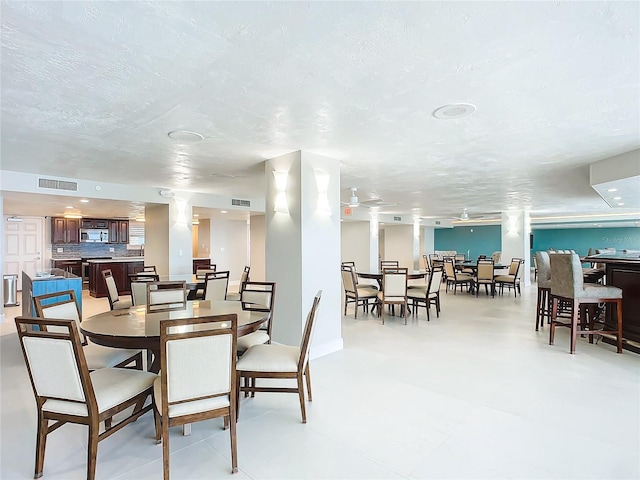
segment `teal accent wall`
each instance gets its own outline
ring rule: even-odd
[[[488,258],[493,252],[501,250],[501,225],[488,225],[482,226],[465,227],[460,226],[448,229],[436,229],[434,233],[434,244],[435,250],[454,250],[460,253],[468,254],[468,259],[475,259],[480,255],[486,255]]]
[[[640,249],[640,228],[628,227],[624,228],[584,228],[562,229],[533,229],[533,251],[547,250],[551,247],[555,249],[569,249],[574,250],[580,255],[586,255],[591,247],[594,249],[609,247],[614,248],[619,251],[623,249]]]
[[[567,249],[574,250],[580,255],[587,255],[589,248],[595,249],[609,247],[615,248],[619,251],[626,249],[640,249],[640,228],[634,227],[624,228],[576,228],[554,229],[533,229],[533,244],[532,253],[539,250],[548,250],[551,246],[555,249]],[[457,227],[449,229],[436,229],[434,233],[434,240],[435,250],[455,250],[459,253],[469,253],[469,258],[474,259],[481,254],[489,256],[495,251],[501,251],[501,225],[492,225],[491,226]]]

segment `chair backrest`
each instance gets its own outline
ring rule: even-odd
[[[246,282],[245,287],[241,295],[242,310],[265,312],[269,312],[268,318],[260,327],[261,330],[266,330],[271,339],[273,319],[273,313],[275,302],[275,298],[276,282]]]
[[[353,261],[343,261],[342,263],[341,261],[341,266],[347,266],[352,267],[355,271],[356,267],[355,262]]]
[[[551,295],[569,298],[579,298],[584,291],[583,275],[582,268],[578,254],[561,254],[557,253],[550,256],[551,278]]]
[[[519,262],[517,267],[516,270],[515,276],[516,280],[519,280],[521,278],[523,271],[524,261],[523,259],[519,259]]]
[[[424,261],[426,271],[429,272],[431,268],[428,256],[427,254],[423,254],[422,256]]]
[[[204,299],[213,301],[226,300],[229,278],[229,271],[221,271],[217,272],[208,273],[205,278]]]
[[[55,402],[58,409],[62,409],[79,416],[97,415],[98,410],[76,321],[72,319],[59,319],[35,318],[20,316],[15,318],[15,322],[23,354],[36,400],[37,405],[41,406],[45,401]],[[37,329],[27,328],[36,325]]]
[[[445,258],[443,262],[445,275],[449,278],[455,279],[455,269],[453,261],[451,258]]]
[[[186,309],[187,294],[185,281],[160,281],[158,282],[147,282],[147,312],[151,313],[155,312],[182,309]]]
[[[444,274],[442,266],[437,266],[432,269],[430,277],[427,291],[427,295],[435,293],[439,291],[442,280],[443,274]]]
[[[455,261],[457,262],[461,262],[466,260],[465,254],[456,254],[455,257]]]
[[[322,290],[319,290],[314,298],[311,309],[308,314],[300,344],[300,356],[298,362],[298,367],[299,371],[304,371],[308,362],[310,345],[312,341],[314,330],[315,332],[315,320],[319,303],[322,295]]]
[[[148,273],[157,274],[157,271],[155,265],[147,265],[143,266],[139,266],[134,268],[134,273]]]
[[[521,262],[521,258],[512,258],[509,269],[508,274],[509,275],[516,275]]]
[[[482,259],[484,260],[478,260],[477,265],[477,280],[493,280],[494,276],[494,264],[493,260]]]
[[[547,251],[537,251],[534,258],[536,259],[537,269],[538,270],[537,277],[538,287],[547,288],[551,287],[550,257]]]
[[[390,268],[399,267],[399,261],[395,260],[381,260],[380,263],[380,269],[381,271],[385,269],[386,268]]]
[[[220,397],[229,399],[227,405],[233,405],[236,394],[237,315],[231,314],[189,319],[164,320],[160,322],[160,338],[162,418],[174,418],[189,411],[189,402],[203,402]],[[213,409],[220,407],[220,403],[214,404]]]
[[[200,279],[205,279],[207,274],[216,272],[216,266],[217,265],[213,264],[212,265],[206,266],[198,266],[196,269],[196,277]]]
[[[344,264],[341,268],[341,273],[343,284],[345,291],[351,293],[355,293],[357,288],[357,283],[354,269]]]
[[[135,282],[148,282],[159,281],[159,277],[156,273],[150,272],[140,272],[133,274],[129,275],[130,281]]]
[[[61,319],[74,320],[78,325],[81,321],[81,314],[78,307],[75,291],[71,290],[57,292],[40,295],[33,298],[36,308],[36,313],[39,318],[56,319]],[[62,331],[66,333],[67,329],[63,327],[51,327],[56,331]]]
[[[135,306],[145,305],[148,303],[147,294],[147,281],[134,281],[132,280],[130,284],[131,286],[131,295],[132,305]]]
[[[488,257],[485,255],[479,255],[477,259],[477,261],[484,260]],[[495,261],[494,262],[495,264]]]
[[[119,301],[119,295],[116,283],[114,278],[110,269],[106,269],[101,272],[106,285],[107,293],[108,300],[110,305],[110,309],[113,310],[115,303]]]
[[[383,271],[383,298],[390,297],[406,297],[407,293],[407,283],[408,269],[397,267],[395,268],[385,268]]]
[[[245,266],[241,275],[241,278],[238,292],[241,293],[244,287],[245,283],[249,281],[250,279],[249,275],[250,273],[250,266]]]

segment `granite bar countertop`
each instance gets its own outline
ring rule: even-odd
[[[140,261],[144,262],[144,257],[117,257],[110,259],[88,259],[86,263],[93,264],[111,263],[122,262],[140,262]]]
[[[67,271],[60,269],[55,268],[37,272],[33,277],[25,272],[22,272],[32,281],[37,281],[70,279],[81,278]]]

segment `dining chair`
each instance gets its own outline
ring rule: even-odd
[[[466,258],[465,254],[456,254],[454,258],[454,259],[456,263],[463,262],[467,259]]]
[[[147,282],[155,282],[159,281],[159,277],[156,273],[150,272],[141,272],[130,275],[131,299],[132,306],[146,305],[148,303],[147,294]]]
[[[186,281],[160,281],[158,282],[147,282],[147,313],[184,309],[186,308],[187,296]]]
[[[431,269],[431,267],[428,256],[427,254],[424,254],[422,255],[425,266],[425,269],[426,273],[430,273]]]
[[[477,261],[477,270],[476,274],[473,278],[473,282],[476,295],[478,297],[481,284],[485,286],[485,292],[488,297],[489,293],[489,286],[491,290],[491,296],[495,298],[495,289],[494,266],[493,260],[485,259]]]
[[[143,366],[142,359],[142,350],[107,347],[88,342],[82,337],[83,350],[89,370],[93,371],[101,368],[118,367],[125,367],[133,363],[135,369],[142,370]],[[39,318],[50,319],[60,319],[73,320],[79,328],[82,320],[77,301],[75,291],[71,290],[57,292],[40,295],[33,297],[36,309],[36,314]],[[67,328],[52,326],[50,332],[55,333],[66,332]]]
[[[299,347],[276,344],[269,344],[255,345],[248,349],[245,354],[240,357],[236,365],[238,374],[236,378],[238,396],[241,389],[253,395],[257,392],[271,392],[298,393],[303,423],[307,422],[305,403],[304,380],[306,380],[308,400],[312,402],[312,395],[309,362],[309,348],[312,340],[318,306],[323,292],[319,290],[314,298],[311,309],[308,314]],[[297,379],[297,387],[257,386],[256,379],[288,379]],[[244,386],[240,387],[241,378],[245,379]],[[240,401],[237,405],[239,418]],[[251,378],[251,383],[245,380]]]
[[[146,273],[157,274],[156,266],[154,265],[146,265],[142,266],[134,267],[134,273]]]
[[[160,357],[161,365],[160,374],[154,382],[154,396],[156,432],[156,443],[162,443],[163,457],[163,474],[165,480],[170,479],[170,467],[169,428],[219,417],[224,417],[224,429],[229,428],[230,436],[232,473],[238,472],[236,426],[237,402],[238,401],[236,375],[237,316],[233,314],[187,319],[170,319],[160,321]]]
[[[443,276],[443,268],[440,266],[436,266],[431,272],[427,286],[423,288],[408,289],[407,294],[408,300],[411,300],[413,308],[412,310],[412,314],[417,314],[419,306],[423,306],[426,308],[427,320],[430,321],[430,306],[434,305],[436,310],[436,314],[439,319],[440,307],[440,288]]]
[[[344,315],[347,315],[347,308],[349,303],[354,303],[354,318],[357,318],[358,307],[362,306],[365,313],[367,312],[371,299],[377,302],[378,294],[378,290],[377,289],[359,287],[354,269],[349,266],[341,266],[341,274],[343,285],[345,298],[344,307]]]
[[[226,299],[228,300],[241,301],[241,294],[244,287],[245,283],[249,281],[250,277],[249,278],[250,270],[250,266],[245,266],[242,273],[237,293],[228,293]]]
[[[354,271],[355,275],[356,284],[358,288],[364,288],[374,290],[377,292],[379,289],[377,285],[366,283],[361,282],[359,278],[358,278],[356,266],[354,261],[345,261],[341,263],[341,267],[345,266],[349,267]]]
[[[217,272],[208,273],[205,278],[204,300],[218,301],[222,301],[226,300],[229,278],[229,271],[215,271]]]
[[[395,268],[399,267],[399,261],[395,260],[381,260],[380,263],[380,271],[384,270],[386,268]]]
[[[574,354],[576,346],[578,334],[589,334],[589,343],[593,343],[593,335],[615,335],[617,342],[617,353],[622,353],[622,290],[615,286],[584,283],[581,263],[578,255],[574,253],[568,254],[556,254],[550,255],[551,279],[551,289],[552,307],[549,344],[554,345],[555,326],[568,326],[571,330],[570,354]],[[590,315],[588,325],[585,329],[578,322],[582,305],[596,304],[609,303],[614,304],[616,322],[613,327],[605,324],[602,330],[595,330],[595,318]],[[561,300],[571,305],[571,319],[567,322],[559,321],[558,307]]]
[[[521,294],[520,283],[520,279],[522,272],[522,265],[524,264],[524,260],[519,258],[512,258],[510,265],[509,270],[507,275],[495,275],[496,290],[499,286],[501,296],[506,285],[509,291],[510,291],[513,286],[515,296]]]
[[[203,279],[205,278],[208,273],[214,273],[216,270],[216,264],[212,264],[208,266],[198,266],[196,270],[196,278]]]
[[[92,480],[96,477],[97,452],[98,442],[108,437],[152,409],[152,405],[143,406],[153,390],[153,384],[157,376],[151,372],[119,368],[101,368],[90,372],[87,363],[76,321],[72,319],[54,319],[19,316],[15,318],[17,332],[36,402],[37,416],[35,470],[34,479],[43,475],[47,435],[67,423],[88,425],[87,456],[87,479]],[[124,418],[118,415],[119,423],[112,425],[111,418],[133,407]],[[104,421],[104,430],[100,434],[100,425]],[[36,325],[37,329],[27,328]]]
[[[132,305],[131,301],[122,300],[119,295],[116,283],[111,270],[110,269],[106,269],[101,272],[105,283],[106,284],[107,296],[111,310],[118,309],[129,309]]]
[[[408,289],[407,284],[408,268],[384,268],[382,278],[382,289],[378,296],[379,307],[378,314],[382,319],[382,325],[385,321],[384,310],[384,305],[400,305],[404,320],[405,326],[407,322],[408,305],[407,294]]]
[[[537,285],[536,321],[535,331],[539,331],[539,326],[543,327],[546,319],[549,323],[551,319],[551,299],[550,295],[551,287],[551,279],[550,258],[548,252],[544,251],[537,251],[535,254],[536,262],[538,266]]]
[[[255,331],[239,338],[237,344],[238,355],[241,355],[252,346],[260,344],[271,343],[273,319],[273,312],[275,304],[276,282],[246,282],[242,293],[241,302],[243,310],[269,313],[267,320]]]
[[[469,292],[469,289],[472,284],[473,280],[473,276],[467,273],[457,272],[455,268],[453,259],[449,257],[444,259],[444,273],[446,276],[446,282],[445,293],[448,293],[449,287],[453,285],[454,291],[454,295],[456,294],[457,286],[460,285],[462,291],[462,286],[465,286]]]

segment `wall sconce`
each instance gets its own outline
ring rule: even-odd
[[[274,209],[274,211],[280,213],[289,214],[287,199],[286,194],[286,189],[288,178],[288,172],[283,172],[273,171],[274,179],[275,177],[276,195]]]
[[[181,199],[176,199],[175,202],[177,211],[176,220],[175,224],[183,225],[187,226],[187,214],[186,216],[187,202]]]
[[[315,175],[318,192],[318,196],[317,211],[328,216],[332,215],[331,209],[329,204],[328,195],[328,188],[330,177],[328,173],[322,170],[314,169],[314,173]]]

